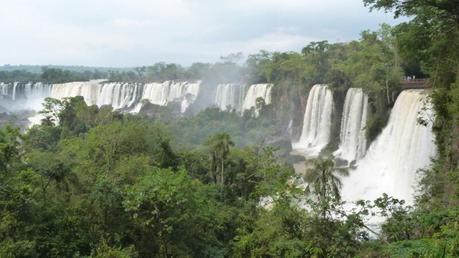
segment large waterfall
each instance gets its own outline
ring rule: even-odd
[[[96,106],[111,105],[114,109],[131,108],[139,99],[140,86],[136,84],[116,82],[106,82],[99,80],[92,80],[94,81],[82,82],[74,82],[52,85],[50,97],[58,99],[69,97],[82,96],[88,105],[98,105]]]
[[[227,84],[218,84],[217,87],[214,103],[216,106],[222,110],[228,110],[235,109],[240,112],[244,99],[245,93],[245,89],[246,89],[245,85],[229,83]]]
[[[200,88],[200,82],[181,82],[167,81],[163,83],[149,83],[145,84],[116,82],[108,82],[101,80],[92,80],[94,81],[74,82],[47,85],[40,83],[0,83],[0,91],[2,99],[11,101],[23,109],[32,109],[37,110],[41,109],[41,104],[46,97],[61,99],[68,97],[82,96],[87,104],[100,106],[105,105],[110,105],[115,109],[129,109],[133,111],[139,111],[142,104],[141,100],[146,100],[154,104],[161,105],[166,105],[172,101],[179,101],[181,106],[181,111],[184,113],[191,103],[195,100]]]
[[[8,108],[13,110],[16,109],[41,109],[41,104],[45,97],[49,97],[51,89],[51,85],[43,84],[39,82],[37,83],[20,83],[16,82],[12,83],[6,83],[0,82],[0,92],[3,105],[8,101]]]
[[[147,100],[153,104],[162,105],[166,105],[172,101],[181,101],[181,111],[184,112],[188,107],[195,99],[198,94],[200,86],[200,82],[193,83],[185,82],[180,82],[166,81],[162,83],[149,83],[144,85],[143,93],[141,99],[142,100]],[[141,106],[141,103],[137,104]],[[137,109],[141,109],[138,106]]]
[[[95,105],[97,102],[99,96],[99,92],[101,88],[100,81],[90,81],[86,82],[74,82],[58,84],[53,84],[50,97],[57,99],[62,99],[68,97],[82,96],[88,105]]]
[[[109,82],[102,80],[94,80],[90,81],[73,82],[54,84],[30,83],[0,83],[0,97],[4,105],[8,100],[21,109],[28,109],[39,110],[43,101],[46,97],[61,99],[68,97],[82,96],[87,104],[101,106],[106,105],[110,105],[115,109],[120,109],[132,112],[139,112],[145,101],[158,105],[164,106],[173,101],[179,102],[181,113],[185,112],[188,108],[196,99],[200,90],[201,81],[193,82],[184,82],[172,81],[144,83]],[[249,86],[247,92],[245,84],[228,83],[228,84],[218,84],[213,102],[213,104],[225,111],[229,107],[238,111],[246,110],[256,106],[256,100],[261,97],[268,105],[271,101],[271,94],[272,84],[257,84]]]
[[[368,96],[364,94],[362,89],[358,88],[349,88],[346,95],[341,123],[340,138],[340,142],[338,150],[334,152],[334,156],[349,162],[355,161],[361,158],[365,155],[367,144],[365,130],[367,120],[368,100]]]
[[[252,107],[256,107],[256,100],[259,98],[263,98],[266,104],[270,104],[271,102],[271,98],[272,84],[255,84],[250,86],[244,99],[243,105],[242,106],[242,110],[248,110],[252,108]]]
[[[134,104],[138,102],[141,89],[141,85],[137,84],[123,83],[116,82],[107,83],[101,84],[100,88],[98,92],[97,100],[95,104],[98,106],[107,105],[111,105],[115,109],[129,108],[134,106]]]
[[[330,137],[331,124],[333,105],[333,96],[332,92],[327,85],[314,85],[311,90],[308,97],[304,118],[302,133],[298,142],[293,144],[294,148],[299,150],[304,153],[307,157],[316,157],[324,147],[329,143]]]
[[[420,90],[405,90],[399,95],[393,108],[387,125],[382,132],[369,148],[365,157],[357,163],[358,166],[356,170],[350,172],[350,176],[343,178],[343,184],[342,195],[344,200],[351,201],[362,199],[372,200],[377,198],[386,193],[397,198],[406,200],[409,204],[413,202],[414,188],[420,177],[416,172],[420,169],[424,168],[430,164],[430,159],[435,153],[434,137],[431,128],[431,123],[427,126],[419,125],[418,120],[419,116],[428,121],[433,119],[433,114],[430,105],[426,101],[427,92]]]

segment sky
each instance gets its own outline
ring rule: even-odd
[[[361,31],[367,29],[376,30],[381,23],[397,24],[390,14],[375,11],[371,12],[363,5],[362,0],[0,0],[0,64],[72,65],[124,67],[147,65],[162,61],[188,65],[194,62],[214,62],[231,53],[241,52],[246,56],[262,50],[273,51],[299,51],[311,41],[326,40],[333,42],[358,39]]]

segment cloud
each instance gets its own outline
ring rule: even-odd
[[[360,0],[223,0],[219,1],[207,0],[42,0],[0,0],[0,32],[2,39],[0,46],[1,62],[13,64],[64,64],[118,66],[148,65],[159,61],[176,62],[187,65],[195,61],[216,61],[220,56],[241,51],[247,54],[254,53],[261,49],[277,51],[299,50],[311,40],[347,41],[358,37],[360,31],[366,29],[376,29],[381,22],[395,23],[390,16],[380,13],[369,13]]]

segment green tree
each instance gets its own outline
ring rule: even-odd
[[[324,218],[330,213],[330,209],[334,203],[339,202],[341,198],[340,192],[342,184],[339,176],[348,176],[348,170],[341,168],[336,168],[333,159],[319,158],[314,160],[311,168],[307,169],[304,179],[307,184],[305,191],[308,194],[313,194],[313,198],[317,198],[320,209],[321,216]]]
[[[222,188],[222,190],[225,183],[225,162],[230,151],[230,147],[235,145],[231,139],[230,135],[226,133],[220,133],[213,136],[208,139],[207,144],[211,149],[212,164],[212,168],[214,172],[214,177],[217,178],[218,171],[220,173],[220,177],[219,182]],[[217,179],[215,182],[217,183]]]
[[[215,236],[215,232],[219,223],[219,218],[211,189],[196,180],[191,179],[185,171],[174,172],[167,169],[156,169],[143,177],[135,184],[129,187],[126,192],[126,198],[123,204],[130,216],[138,233],[135,237],[139,252],[142,256],[167,257],[219,257],[217,250],[219,243]]]
[[[255,219],[247,221],[247,225],[242,224],[239,229],[234,242],[234,257],[309,257],[313,255],[313,248],[310,248],[308,240],[306,237],[306,227],[307,215],[304,211],[292,204],[290,198],[282,198],[273,203],[271,209],[258,208],[254,211]]]
[[[6,126],[5,128],[0,129],[0,173],[4,173],[9,172],[14,164],[19,161],[18,159],[21,152],[20,150],[21,146],[20,142],[21,136],[19,132],[19,128],[14,128],[10,126]]]

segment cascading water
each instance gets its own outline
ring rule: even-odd
[[[88,105],[96,105],[99,95],[101,87],[101,80],[93,80],[91,81],[77,82],[73,82],[58,84],[54,84],[52,87],[50,97],[57,99],[62,99],[67,97],[71,97],[82,96]]]
[[[167,81],[163,83],[148,83],[144,85],[143,93],[141,99],[144,100],[148,100],[150,103],[158,105],[166,105],[167,103],[169,91],[169,85],[170,83],[171,82]]]
[[[334,157],[345,160],[349,163],[360,159],[365,155],[367,142],[366,140],[365,129],[367,120],[368,100],[368,96],[359,88],[349,88],[346,95],[341,123],[340,142],[338,150],[333,153]]]
[[[350,176],[342,179],[343,186],[342,191],[342,198],[347,201],[354,201],[362,199],[373,200],[385,193],[396,198],[406,200],[408,204],[413,203],[414,188],[419,178],[416,172],[430,164],[430,160],[436,153],[433,135],[430,122],[427,126],[419,125],[418,120],[419,116],[428,121],[433,118],[433,112],[430,104],[426,102],[427,93],[422,90],[405,90],[399,95],[393,108],[387,125],[383,130],[381,134],[370,146],[365,157],[357,163],[358,167],[350,172]]]
[[[263,98],[266,104],[270,104],[271,102],[271,96],[272,84],[255,84],[250,86],[244,99],[243,105],[242,106],[242,110],[248,110],[252,108],[252,107],[256,107],[256,101],[259,97]]]
[[[35,83],[30,82],[24,83],[14,82],[16,83],[0,83],[0,88],[1,98],[5,104],[8,101],[12,102],[8,104],[8,108],[13,110],[16,109],[41,109],[41,104],[46,97],[50,95],[51,85],[45,84],[39,82]]]
[[[181,112],[183,113],[196,98],[199,92],[201,82],[199,81],[194,83],[184,82],[180,82],[166,81],[162,83],[149,83],[144,85],[143,92],[141,100],[146,100],[153,104],[165,106],[172,101],[180,101],[181,105]],[[135,109],[140,110],[142,103],[139,103]]]
[[[332,92],[327,85],[314,85],[311,90],[308,97],[306,108],[304,116],[303,129],[299,141],[293,144],[293,148],[299,150],[307,157],[314,157],[318,156],[321,150],[329,143],[330,137],[331,124],[333,105],[333,96]]]
[[[200,81],[192,83],[186,82],[177,82],[167,81],[163,83],[151,83],[145,84],[114,82],[106,82],[103,80],[91,80],[93,81],[73,82],[49,85],[40,83],[0,83],[1,103],[4,104],[8,103],[9,108],[16,106],[21,109],[25,109],[40,110],[44,98],[49,97],[58,99],[62,99],[68,97],[82,96],[88,105],[98,105],[96,106],[110,105],[115,109],[125,109],[139,111],[141,106],[141,100],[146,100],[154,104],[161,105],[166,105],[172,101],[179,101],[181,106],[181,111],[185,112],[189,105],[194,102],[199,92],[200,85]]]
[[[132,107],[138,100],[139,96],[139,88],[140,88],[138,84],[134,84],[115,82],[109,83],[103,83],[98,86],[98,92],[96,104],[98,106],[107,105],[111,105],[115,109],[120,109]]]
[[[91,81],[73,82],[57,84],[27,83],[18,83],[20,82],[8,83],[0,82],[0,109],[13,111],[26,109],[38,111],[41,110],[43,101],[47,97],[61,99],[69,97],[82,96],[87,104],[100,106],[109,105],[118,110],[128,111],[134,113],[139,112],[143,104],[143,100],[159,105],[166,105],[172,101],[178,101],[180,105],[180,110],[183,114],[195,100],[199,92],[201,82],[181,82],[167,81],[163,83],[153,83],[143,84],[137,83],[107,82],[104,80],[93,80]],[[38,114],[28,119],[33,125],[41,121],[42,116]]]
[[[196,99],[199,93],[201,81],[197,81],[199,82],[192,83],[186,82],[182,89],[180,97],[178,97],[182,99],[181,104],[181,113],[184,113],[189,107]]]
[[[235,109],[240,111],[244,100],[245,86],[240,84],[218,84],[214,104],[221,110],[228,110]]]

